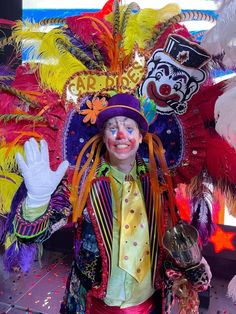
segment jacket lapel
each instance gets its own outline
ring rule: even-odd
[[[105,177],[101,177],[103,178],[98,178],[93,180],[91,188],[90,196],[90,200],[96,219],[101,236],[103,241],[103,245],[105,250],[108,261],[108,269],[110,273],[111,262],[112,250],[112,234],[113,222],[112,207],[112,203],[110,183],[109,179]]]

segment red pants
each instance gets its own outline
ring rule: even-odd
[[[144,302],[138,305],[133,306],[125,308],[121,308],[117,306],[109,306],[105,304],[102,300],[94,298],[92,300],[91,309],[91,313],[94,314],[150,314],[154,311],[155,307],[154,302],[154,298],[152,297],[150,298]]]

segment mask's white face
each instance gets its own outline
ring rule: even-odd
[[[104,130],[104,137],[103,139],[109,154],[110,160],[115,165],[119,165],[119,162],[123,164],[127,161],[127,164],[131,164],[135,159],[136,154],[139,147],[139,145],[142,141],[142,135],[139,130],[137,123],[133,120],[127,117],[123,116],[118,116],[108,120],[106,123],[106,126]]]

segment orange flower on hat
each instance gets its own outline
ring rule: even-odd
[[[84,123],[90,122],[91,124],[95,124],[97,117],[97,116],[102,109],[107,106],[107,102],[105,97],[104,97],[100,99],[98,97],[94,97],[91,101],[89,100],[86,101],[86,106],[87,104],[88,109],[84,109],[80,111],[80,114],[85,115],[84,119],[83,120]]]

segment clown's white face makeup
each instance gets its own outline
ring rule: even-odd
[[[136,155],[139,145],[142,141],[142,135],[139,130],[137,123],[133,120],[124,116],[118,116],[108,120],[105,127],[103,140],[105,144],[108,151],[111,165],[116,167],[122,171],[128,173],[131,169],[135,160]]]

